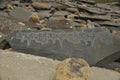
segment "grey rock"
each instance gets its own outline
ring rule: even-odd
[[[9,11],[9,15],[16,18],[21,19],[28,21],[29,17],[32,13],[33,12],[28,11],[28,10],[21,7],[16,7],[15,9],[10,12]]]
[[[8,39],[7,39],[13,49],[17,51],[23,52],[30,53],[34,55],[36,55],[48,57],[55,59],[57,59],[61,60],[70,57],[76,57],[83,58],[88,61],[89,64],[91,65],[95,65],[95,64],[100,62],[101,65],[101,60],[104,66],[104,60],[107,65],[107,62],[112,61],[115,59],[118,59],[120,55],[119,52],[120,50],[120,46],[116,44],[120,43],[120,39],[114,40],[112,34],[105,28],[90,28],[92,29],[87,28],[89,29],[74,30],[64,30],[46,31],[19,31],[15,32],[10,35],[9,35]],[[107,59],[105,58],[110,59],[107,61],[102,59]],[[117,51],[118,53],[116,53]]]
[[[99,21],[110,21],[111,19],[111,18],[106,16],[96,15],[97,16],[91,15],[81,14],[79,15],[80,19],[84,19],[86,20],[90,19],[88,20]]]
[[[102,8],[100,9],[111,10],[111,6],[106,4],[98,3],[97,2],[96,7]]]
[[[53,15],[50,13],[50,10],[44,10],[42,11],[41,9],[39,13],[38,11],[38,17],[39,15],[40,19],[44,18],[48,18]]]
[[[112,27],[120,27],[120,22],[109,21],[106,21],[102,22],[98,22],[101,26],[105,26]]]
[[[37,2],[33,2],[35,3],[32,3],[33,8],[41,10],[46,9],[44,10],[49,10],[51,7],[51,5],[47,3]]]
[[[81,11],[82,10],[86,11],[90,13],[103,15],[108,14],[106,13],[108,12],[103,9],[98,8],[94,6],[86,6],[78,5],[78,7]]]
[[[6,39],[6,35],[0,32],[0,49],[3,49],[7,43]]]
[[[92,0],[75,0],[77,1],[90,4],[92,5],[96,4],[96,2]]]

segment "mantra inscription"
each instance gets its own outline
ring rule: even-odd
[[[17,39],[21,41],[22,42],[27,41],[27,43],[28,47],[31,43],[31,41],[34,41],[35,43],[39,43],[43,45],[46,44],[48,44],[50,40],[51,41],[52,41],[54,45],[56,42],[57,41],[59,41],[60,45],[62,45],[64,40],[65,40],[73,44],[81,44],[79,43],[84,42],[86,46],[88,43],[91,43],[92,48],[95,42],[95,40],[98,40],[103,43],[108,44],[112,44],[112,39],[110,33],[105,30],[97,30],[97,31],[93,29],[87,31],[86,29],[81,29],[83,30],[73,31],[75,30],[71,31],[63,31],[65,30],[61,31],[63,30],[59,31],[20,31],[16,33],[15,39]]]

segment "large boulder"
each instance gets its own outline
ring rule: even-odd
[[[120,45],[116,45],[120,43],[120,39],[117,39],[117,35],[115,40],[109,30],[105,28],[86,28],[88,29],[74,30],[61,30],[43,31],[17,31],[9,35],[8,39],[7,39],[13,49],[17,51],[28,53],[35,55],[43,56],[48,57],[55,59],[62,60],[69,57],[83,58],[84,59],[91,65],[94,65],[98,63],[99,62],[104,64],[104,60],[106,65],[109,61],[120,58],[119,57]]]
[[[8,51],[4,51],[0,50],[0,80],[52,80],[54,79],[56,64],[59,62],[51,59],[50,59],[42,57],[32,56],[33,55],[28,55],[21,53],[12,52]]]

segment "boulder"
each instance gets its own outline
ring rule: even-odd
[[[85,60],[78,58],[79,59],[75,58],[69,58],[61,62],[57,65],[56,76],[56,80],[90,80],[90,69],[89,65]]]
[[[9,80],[7,79],[12,80],[54,80],[55,76],[55,72],[57,71],[55,71],[56,65],[58,62],[58,61],[42,57],[32,56],[33,55],[28,55],[21,53],[6,51],[0,50],[0,80]]]

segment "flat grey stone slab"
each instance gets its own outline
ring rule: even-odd
[[[29,17],[32,13],[33,12],[29,11],[26,9],[19,7],[17,7],[9,13],[9,15],[16,18],[21,19],[28,21]]]
[[[95,21],[110,21],[111,19],[111,18],[104,16],[98,15],[94,16],[90,15],[81,14],[80,13],[79,18],[87,20],[89,19]]]
[[[118,45],[116,46],[112,35],[109,31],[108,29],[104,28],[85,28],[87,29],[75,30],[62,30],[44,31],[17,31],[9,35],[7,40],[8,40],[11,46],[14,50],[27,53],[32,53],[30,54],[36,55],[48,57],[55,59],[59,59],[60,60],[70,57],[76,57],[83,58],[88,61],[89,64],[94,65],[103,59],[111,55],[115,55],[113,54],[119,51],[120,51],[120,45]],[[120,43],[120,41],[118,38],[118,42],[116,39],[116,43]],[[119,57],[117,54],[117,59]],[[115,56],[114,59],[116,59]],[[120,53],[116,53],[118,54]]]

